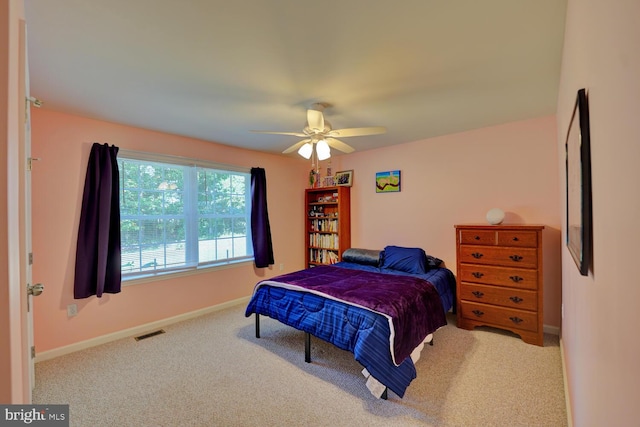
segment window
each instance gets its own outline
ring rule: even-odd
[[[217,265],[253,259],[250,229],[250,176],[248,172],[186,159],[131,153],[121,150],[118,160],[120,176],[120,192],[122,275],[124,279],[193,268]]]

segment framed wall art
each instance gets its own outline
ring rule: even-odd
[[[394,171],[378,172],[376,174],[376,193],[401,192],[401,170],[392,170]]]
[[[566,152],[566,244],[582,276],[588,275],[592,252],[592,209],[591,186],[590,135],[588,97],[585,89],[579,89],[567,133],[565,148]]]
[[[352,186],[353,180],[353,170],[348,170],[346,171],[339,171],[335,173],[334,179],[335,185],[340,186]]]

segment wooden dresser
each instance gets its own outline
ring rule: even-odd
[[[457,314],[457,326],[464,329],[472,329],[477,326],[485,325],[511,331],[520,336],[524,342],[543,346],[543,299],[542,232],[544,226],[530,225],[456,225],[457,267],[457,290],[456,294]]]

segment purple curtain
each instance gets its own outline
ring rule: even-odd
[[[119,293],[121,289],[121,258],[119,192],[119,174],[117,162],[118,147],[105,144],[94,143],[91,149],[85,180],[78,234],[74,286],[74,299],[80,299],[95,295],[100,298],[103,293]]]
[[[252,241],[254,252],[255,265],[259,268],[264,268],[274,264],[274,259],[270,228],[267,206],[267,197],[266,176],[264,168],[251,168],[251,193],[252,197],[251,218]]]

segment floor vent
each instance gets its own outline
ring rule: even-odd
[[[140,336],[135,337],[135,340],[138,341],[149,338],[165,333],[165,331],[161,329],[161,330],[154,331]]]

